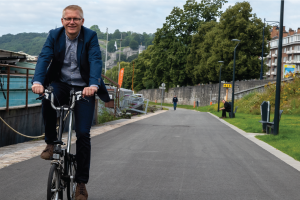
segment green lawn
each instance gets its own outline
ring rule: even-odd
[[[260,135],[255,137],[265,142],[279,150],[287,154],[300,162],[300,115],[291,115],[283,113],[280,122],[279,130],[279,134],[275,136],[273,135]],[[261,116],[257,115],[241,113],[237,112],[240,110],[237,110],[236,117],[232,119],[227,117],[225,120],[230,123],[246,132],[253,133],[262,133],[262,124],[258,122],[261,120]],[[215,115],[220,117],[222,115],[221,111],[218,113],[215,105],[195,108],[193,106],[185,105],[178,105],[178,108],[190,109],[197,110],[201,112],[209,112]],[[149,102],[150,105],[162,105],[159,103]],[[167,106],[172,107],[172,104],[163,104],[163,106]],[[272,121],[275,115],[271,115],[271,119]]]

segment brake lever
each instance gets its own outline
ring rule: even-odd
[[[84,101],[88,102],[90,101],[81,96],[80,99],[80,100],[84,100]]]
[[[36,99],[36,100],[40,100],[44,99],[44,95],[42,95],[37,98]]]

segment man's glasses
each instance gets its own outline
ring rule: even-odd
[[[73,20],[75,23],[80,21],[82,18],[62,18],[67,22],[71,22]]]

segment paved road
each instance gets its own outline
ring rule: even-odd
[[[90,180],[88,186],[89,200],[177,200],[221,199],[236,200],[261,199],[265,200],[272,199],[300,199],[300,173],[291,167],[228,127],[217,119],[206,113],[178,109],[177,111],[171,110],[162,114],[129,124],[103,134],[92,139],[92,160]],[[21,199],[40,200],[45,199],[46,184],[47,176],[50,165],[48,161],[43,161],[37,157],[0,170],[0,200],[7,200]]]

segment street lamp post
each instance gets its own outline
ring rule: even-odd
[[[282,58],[282,47],[283,29],[283,23],[284,5],[284,0],[281,0],[281,5],[280,20],[280,24],[279,39],[278,58],[277,70],[276,85],[276,90],[275,103],[274,122],[274,135],[277,135],[279,132],[279,116],[280,102],[280,98],[281,80],[281,76]]]
[[[217,62],[221,63],[220,68],[219,81],[219,90],[218,103],[218,113],[219,111],[220,97],[220,93],[221,83],[221,69],[224,62],[225,61],[219,61]]]
[[[237,39],[233,39],[230,41],[238,42],[238,43],[235,48],[234,51],[234,58],[233,73],[232,88],[232,98],[231,113],[231,118],[234,118],[233,112],[234,108],[234,89],[235,77],[235,73],[236,57],[236,49],[238,46],[240,42],[241,41]]]
[[[263,79],[263,65],[264,51],[264,39],[265,27],[265,23],[267,22],[278,23],[280,22],[274,21],[266,21],[266,20],[264,17],[264,21],[263,34],[262,49],[261,64],[260,81],[261,80]]]

